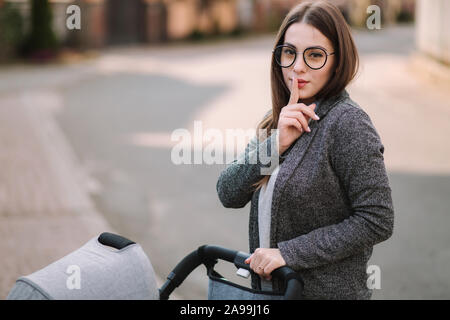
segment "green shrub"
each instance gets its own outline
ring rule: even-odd
[[[414,21],[414,15],[407,11],[402,10],[402,11],[399,12],[396,17],[396,21],[399,23],[409,23]]]
[[[19,11],[10,3],[5,3],[0,11],[0,60],[5,60],[9,58],[18,53],[19,49],[23,42],[23,22],[22,17]]]
[[[201,31],[197,29],[194,29],[189,35],[187,38],[188,40],[193,41],[197,41],[204,40],[206,37],[206,35]]]

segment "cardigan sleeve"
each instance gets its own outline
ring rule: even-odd
[[[384,163],[384,147],[368,115],[361,109],[355,108],[344,113],[334,127],[332,142],[330,148],[332,166],[350,202],[352,213],[349,217],[339,223],[322,227],[290,240],[278,243],[278,247],[287,264],[295,269],[312,268],[335,262],[388,239],[393,234],[394,211],[389,183]]]
[[[244,152],[238,156],[239,157],[227,165],[227,166],[221,173],[216,184],[216,189],[220,200],[224,207],[229,208],[242,208],[251,200],[255,187],[251,186],[261,179],[265,175],[270,174],[280,162],[280,157],[278,153],[278,130],[259,143],[255,135],[246,147]]]

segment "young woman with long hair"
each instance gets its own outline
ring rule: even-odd
[[[232,162],[221,172],[216,185],[220,201],[226,208],[242,208],[251,200],[249,224],[250,257],[246,262],[259,277],[252,276],[252,288],[278,290],[281,284],[271,279],[273,269],[286,265],[297,271],[304,281],[303,298],[308,299],[371,299],[372,292],[367,283],[367,264],[372,254],[374,245],[388,239],[393,233],[394,211],[389,183],[384,163],[384,146],[367,113],[350,98],[346,88],[358,72],[358,53],[349,28],[338,8],[327,1],[307,1],[291,9],[280,26],[274,45],[271,66],[272,108],[259,123],[257,132],[263,132],[252,139],[239,159]],[[258,158],[263,153],[280,162],[269,174],[262,174],[262,169],[267,168]]]

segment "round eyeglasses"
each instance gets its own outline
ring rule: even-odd
[[[335,53],[327,53],[324,48],[318,47],[307,47],[303,52],[303,59],[306,64],[310,68],[314,70],[320,69],[326,64],[328,56]],[[277,64],[281,67],[286,68],[292,66],[296,60],[297,56],[297,51],[292,47],[288,45],[281,45],[276,47],[273,51]]]

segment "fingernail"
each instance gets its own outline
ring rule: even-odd
[[[311,130],[309,126],[308,127],[308,132],[311,132]]]
[[[316,114],[315,116],[318,121],[320,119]]]

